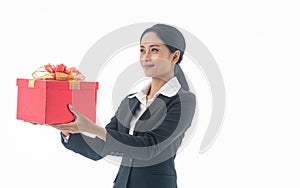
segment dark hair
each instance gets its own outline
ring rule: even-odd
[[[181,51],[180,52],[180,56],[178,61],[175,65],[174,73],[181,85],[183,89],[189,91],[189,87],[187,81],[183,72],[179,64],[180,64],[183,58],[184,53],[186,46],[185,40],[184,37],[180,31],[174,27],[169,25],[163,24],[156,24],[151,27],[146,29],[142,34],[140,40],[141,41],[143,36],[147,33],[149,32],[153,32],[157,34],[157,35],[164,43],[170,51],[172,53],[173,53],[177,50]]]

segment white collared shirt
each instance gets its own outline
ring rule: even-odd
[[[155,94],[153,98],[147,101],[147,99],[146,97],[149,90],[151,86],[151,82],[146,85],[142,90],[132,95],[129,95],[128,98],[132,98],[135,97],[139,100],[140,104],[140,106],[136,109],[135,114],[134,114],[130,123],[130,129],[129,134],[132,135],[133,135],[133,133],[136,123],[140,117],[159,94],[169,97],[175,96],[181,87],[181,86],[176,76],[175,76],[172,78],[161,87]]]

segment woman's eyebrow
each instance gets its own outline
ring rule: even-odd
[[[152,44],[154,45],[150,45],[149,47],[160,47],[160,45],[156,44]],[[142,45],[139,47],[144,48],[146,48]]]
[[[154,45],[150,45],[150,47],[160,47],[160,45],[156,44],[152,44]]]

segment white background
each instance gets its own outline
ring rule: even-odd
[[[95,162],[82,157],[66,149],[61,145],[58,131],[44,126],[35,126],[16,120],[16,77],[29,77],[34,69],[49,62],[56,64],[63,62],[67,65],[78,66],[82,58],[89,48],[99,39],[110,32],[124,26],[140,22],[161,22],[179,26],[197,36],[208,48],[216,60],[224,78],[227,102],[226,113],[222,129],[213,146],[203,154],[199,154],[199,147],[206,123],[202,123],[188,146],[176,157],[176,166],[178,174],[178,184],[180,188],[193,187],[217,188],[222,187],[241,188],[291,188],[300,187],[299,172],[300,166],[299,105],[300,107],[299,70],[300,28],[299,21],[300,13],[297,1],[287,0],[283,1],[275,0],[271,1],[261,0],[244,1],[240,0],[219,1],[215,0],[207,1],[88,1],[81,2],[68,1],[13,1],[0,2],[0,32],[1,98],[1,132],[0,141],[1,151],[0,170],[1,176],[0,187],[112,187],[112,182],[119,167],[105,160]],[[198,117],[209,119],[202,105],[204,112]]]

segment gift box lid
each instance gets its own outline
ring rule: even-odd
[[[47,80],[37,80],[31,79],[17,78],[17,86],[20,87],[24,87],[28,88],[28,87],[32,88],[45,89],[52,89],[50,88],[57,89],[71,89],[90,90],[97,90],[98,88],[98,82],[78,81],[67,81]]]

